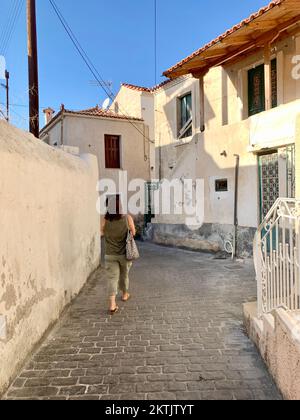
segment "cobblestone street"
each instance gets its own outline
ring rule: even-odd
[[[131,273],[131,287],[132,299],[127,303],[120,302],[120,312],[113,317],[108,316],[103,269],[99,271],[64,315],[45,342],[24,368],[4,398],[9,399],[93,399],[122,400],[141,399],[145,400],[256,399],[277,399],[281,398],[256,349],[245,335],[242,322],[242,302],[255,300],[256,288],[253,269],[250,262],[240,263],[227,260],[217,260],[211,255],[160,247],[150,244],[141,244],[142,257],[134,266]]]

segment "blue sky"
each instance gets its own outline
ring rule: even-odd
[[[71,27],[104,79],[113,82],[113,91],[117,92],[122,82],[151,86],[155,84],[154,49],[154,0],[116,0],[112,1],[94,0],[55,0],[58,6]],[[156,77],[158,82],[162,81],[162,72],[249,15],[267,4],[269,0],[215,0],[209,2],[205,0],[157,0],[158,18],[158,30],[157,51],[158,69]],[[54,13],[48,0],[37,0],[37,11],[40,89],[40,108],[50,106],[57,110],[63,102],[68,109],[82,109],[101,104],[106,97],[104,92],[99,88],[91,85],[92,76],[75,50]],[[26,19],[25,0],[17,0],[23,2],[23,7],[18,20],[5,56],[11,80],[12,123],[24,129],[28,128],[27,62]],[[11,11],[13,0],[1,0],[0,27],[0,54],[2,54],[1,35]],[[5,91],[0,87],[0,104],[5,101]],[[42,116],[41,125],[44,123]]]

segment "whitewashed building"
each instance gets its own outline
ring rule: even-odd
[[[152,150],[154,146],[149,135],[149,129],[142,117],[128,116],[128,112],[123,114],[95,107],[90,109],[78,111],[67,110],[63,105],[60,110],[54,117],[52,108],[44,110],[47,123],[40,133],[40,139],[52,146],[63,148],[67,151],[83,154],[87,153],[96,155],[98,160],[100,180],[108,179],[115,182],[118,193],[125,197],[128,191],[128,185],[132,180],[141,179],[146,183],[150,181],[154,168],[151,159]]]
[[[228,240],[239,255],[251,255],[253,238],[257,228],[278,197],[294,197],[296,189],[295,180],[295,152],[296,120],[300,107],[300,81],[297,58],[300,54],[300,11],[293,0],[277,0],[230,29],[164,73],[169,80],[151,89],[124,84],[116,100],[118,106],[124,106],[130,101],[133,115],[140,115],[140,101],[134,103],[134,94],[153,96],[152,114],[148,112],[145,119],[155,137],[157,179],[204,179],[204,224],[197,229],[190,229],[185,223],[186,215],[157,214],[153,221],[153,239],[159,243],[174,245],[200,250],[221,251]]]

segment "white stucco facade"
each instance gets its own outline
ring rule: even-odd
[[[125,114],[133,117],[142,119],[148,127],[149,139],[150,168],[150,175],[151,179],[155,179],[155,167],[156,163],[155,158],[155,116],[153,111],[154,109],[154,97],[152,93],[147,91],[135,90],[128,87],[130,85],[122,85],[115,99],[110,107],[111,111],[116,112],[120,115]]]
[[[136,179],[141,179],[145,183],[149,181],[151,176],[151,149],[152,145],[149,133],[149,127],[141,120],[118,118],[112,118],[87,115],[82,115],[65,111],[62,115],[56,118],[41,131],[41,139],[48,142],[50,145],[74,147],[78,149],[81,154],[87,153],[96,156],[98,161],[99,175],[99,180],[110,180],[115,182],[116,188],[116,192],[123,196],[128,195],[130,198],[131,192],[128,193],[128,186],[130,182]],[[120,136],[120,168],[116,169],[110,169],[106,167],[105,152],[105,135]]]
[[[93,271],[100,265],[100,247],[99,216],[96,210],[98,170],[97,158],[89,154],[76,157],[48,146],[32,136],[0,121],[0,158],[1,166],[0,189],[0,210],[1,230],[0,255],[0,393],[4,390],[52,323],[56,321],[63,310],[79,292]]]
[[[234,201],[236,158],[239,157],[237,212],[240,246],[246,250],[246,254],[251,253],[253,235],[262,218],[260,158],[270,153],[278,153],[278,173],[279,195],[288,196],[295,188],[294,162],[290,163],[288,155],[295,145],[296,120],[299,110],[300,90],[299,86],[300,82],[293,77],[293,57],[300,55],[300,37],[298,32],[273,44],[270,59],[276,59],[277,65],[276,85],[277,95],[277,107],[249,117],[248,110],[248,71],[264,63],[264,48],[245,56],[233,63],[211,68],[204,77],[204,101],[201,109],[200,80],[189,75],[180,77],[146,92],[141,88],[128,85],[122,86],[118,97],[118,103],[125,107],[127,102],[136,116],[140,116],[141,96],[152,94],[154,101],[152,112],[153,118],[147,117],[150,130],[154,130],[155,144],[155,179],[203,179],[205,192],[204,197],[205,212],[203,229],[196,234],[185,226],[186,214],[157,214],[153,224],[157,242],[181,245],[199,249],[221,250],[226,239],[231,240],[234,221]],[[192,136],[179,139],[179,100],[186,94],[192,94]],[[227,180],[227,191],[216,191],[216,180]],[[204,132],[201,126],[203,116]]]

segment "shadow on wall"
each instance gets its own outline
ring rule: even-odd
[[[165,146],[156,152],[162,157],[162,178],[168,180],[181,179],[204,180],[204,223],[201,227],[194,229],[187,226],[185,222],[186,215],[157,215],[153,222],[151,237],[153,241],[162,244],[187,248],[202,251],[218,252],[224,250],[225,240],[233,243],[235,231],[234,217],[235,203],[235,193],[236,153],[240,158],[240,165],[238,169],[237,214],[238,223],[237,230],[237,252],[239,256],[251,256],[253,251],[253,238],[262,216],[261,207],[269,209],[279,196],[281,191],[287,191],[287,178],[288,164],[286,148],[282,148],[279,153],[268,154],[266,163],[272,171],[276,171],[276,176],[263,177],[258,161],[261,157],[247,152],[248,138],[246,129],[243,136],[233,127],[229,127],[225,137],[223,128],[223,136],[217,136],[221,132],[205,133],[196,136],[191,143],[179,147],[174,145]],[[168,162],[170,158],[177,159],[174,169],[169,167]],[[263,197],[261,193],[262,189],[266,191]],[[177,149],[184,149],[179,154]],[[266,174],[268,174],[268,166],[266,167]]]
[[[2,172],[0,202],[1,237],[0,246],[0,394],[9,384],[17,372],[49,327],[56,321],[67,304],[78,294],[90,275],[99,265],[100,246],[99,241],[99,217],[96,211],[98,171],[97,159],[92,156],[76,157],[50,147],[34,137],[0,121],[0,159]]]
[[[298,111],[298,104],[294,97],[291,104],[285,103],[279,107],[248,117],[247,82],[247,71],[241,76],[241,63],[215,69],[205,79],[205,133],[199,133],[200,109],[194,109],[194,122],[196,133],[193,139],[187,138],[185,143],[178,139],[178,98],[187,93],[190,87],[179,83],[176,89],[165,90],[165,104],[161,104],[163,117],[158,118],[156,129],[157,140],[156,157],[158,178],[170,180],[179,179],[203,179],[205,186],[204,202],[205,218],[203,226],[197,230],[187,229],[184,215],[158,215],[153,222],[152,235],[155,241],[166,244],[216,252],[222,249],[226,240],[232,241],[235,230],[234,223],[236,154],[240,159],[238,182],[237,219],[238,253],[243,256],[252,254],[253,236],[262,218],[279,196],[286,197],[293,196],[294,182],[293,175],[294,169],[290,167],[295,165],[288,154],[287,147],[271,147],[275,144],[293,144],[295,140],[295,125],[294,116]],[[261,155],[248,152],[250,145],[261,147]],[[255,56],[248,60],[248,64],[254,65],[259,57]],[[191,83],[190,90],[199,92],[199,82],[196,88]],[[286,116],[291,116],[288,122]]]
[[[179,125],[179,117],[180,113],[179,109],[180,105],[179,100],[183,95],[188,93],[192,91],[192,95],[196,95],[197,100],[199,97],[199,84],[196,79],[193,83],[197,85],[196,89],[192,83],[190,86],[178,91],[176,96],[174,98],[174,90],[166,88],[165,93],[166,99],[166,103],[163,107],[164,121],[164,125],[163,131],[167,130],[168,134],[174,141],[178,141]],[[216,116],[214,109],[212,108],[208,97],[205,94],[205,100],[206,120],[208,124],[210,120],[213,120]],[[200,126],[200,119],[198,123],[198,115],[196,115],[199,109],[194,109],[195,107],[193,105],[193,117],[196,121],[195,120],[196,125],[199,125],[198,130]]]

